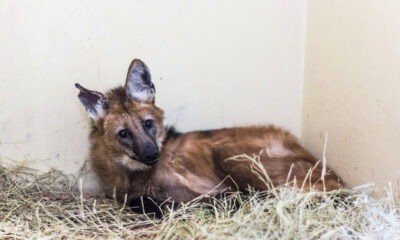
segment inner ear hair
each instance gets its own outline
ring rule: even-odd
[[[153,83],[151,79],[151,75],[149,70],[145,63],[139,59],[134,59],[131,63],[128,70],[125,87],[128,96],[134,100],[141,102],[154,103],[155,93],[155,88]]]
[[[84,88],[84,87],[77,83],[75,85],[80,91],[78,95],[78,97],[82,104],[83,104],[91,119],[95,120],[105,115],[105,111],[108,107],[108,105],[105,97],[102,93]]]

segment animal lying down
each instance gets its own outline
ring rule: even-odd
[[[332,170],[327,169],[323,182],[321,178],[323,170],[321,166],[313,156],[299,144],[298,140],[288,132],[273,126],[258,126],[240,127],[182,133],[163,127],[163,111],[155,105],[155,90],[148,67],[138,58],[131,62],[124,87],[117,87],[104,94],[87,89],[78,84],[75,85],[80,91],[78,96],[92,121],[90,159],[94,171],[101,181],[100,185],[106,196],[115,197],[120,201],[124,201],[125,197],[134,204],[141,197],[150,198],[157,202],[169,202],[180,203],[187,202],[203,194],[215,196],[228,191],[246,191],[250,186],[256,190],[265,190],[269,187],[255,173],[251,161],[232,160],[232,157],[245,154],[251,156],[260,154],[259,159],[274,186],[290,182],[297,186],[311,187],[317,190],[333,190],[341,187],[340,180]],[[308,173],[312,168],[312,174]]]

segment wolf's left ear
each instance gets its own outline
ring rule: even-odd
[[[84,106],[91,119],[95,121],[105,116],[106,111],[108,107],[108,105],[105,97],[102,93],[95,91],[89,90],[80,85],[81,84],[76,83],[75,85],[80,91],[78,97],[81,102]]]
[[[144,62],[139,59],[134,59],[131,63],[128,70],[125,87],[128,96],[137,101],[142,102],[150,103],[154,103],[155,97],[155,90],[154,85],[151,80],[150,72],[148,68]]]

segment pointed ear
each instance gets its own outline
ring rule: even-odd
[[[151,80],[150,72],[148,68],[144,62],[139,59],[134,59],[131,63],[128,70],[125,88],[127,95],[134,100],[141,102],[154,103],[155,97],[155,90],[154,85]]]
[[[81,84],[76,83],[75,85],[80,91],[78,97],[81,102],[84,106],[91,119],[95,121],[105,116],[105,114],[107,107],[107,102],[103,94],[99,92],[89,90],[80,85]]]

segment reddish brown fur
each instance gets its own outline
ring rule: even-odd
[[[204,193],[217,194],[226,190],[246,190],[249,186],[259,190],[264,190],[268,188],[252,170],[252,165],[250,161],[230,160],[234,156],[245,154],[250,156],[259,155],[261,163],[266,170],[274,186],[280,185],[295,179],[298,187],[302,187],[304,180],[306,189],[312,187],[318,190],[332,190],[341,187],[340,181],[334,172],[328,169],[325,179],[325,186],[321,180],[322,165],[316,166],[317,160],[305,149],[301,146],[296,138],[288,132],[273,126],[260,126],[240,127],[207,131],[198,131],[181,134],[167,134],[163,126],[163,112],[154,105],[154,101],[145,103],[129,98],[126,94],[124,88],[116,88],[105,95],[109,105],[106,115],[96,120],[90,138],[92,144],[90,155],[94,170],[101,179],[103,189],[108,196],[115,194],[121,200],[126,192],[130,198],[146,196],[162,201],[187,202]],[[149,166],[129,158],[119,145],[116,132],[121,125],[129,123],[133,129],[141,124],[134,124],[149,114],[154,118],[157,130],[157,142],[162,152],[157,164]],[[307,177],[307,172],[314,167],[311,176]],[[138,136],[147,137],[139,132]]]

